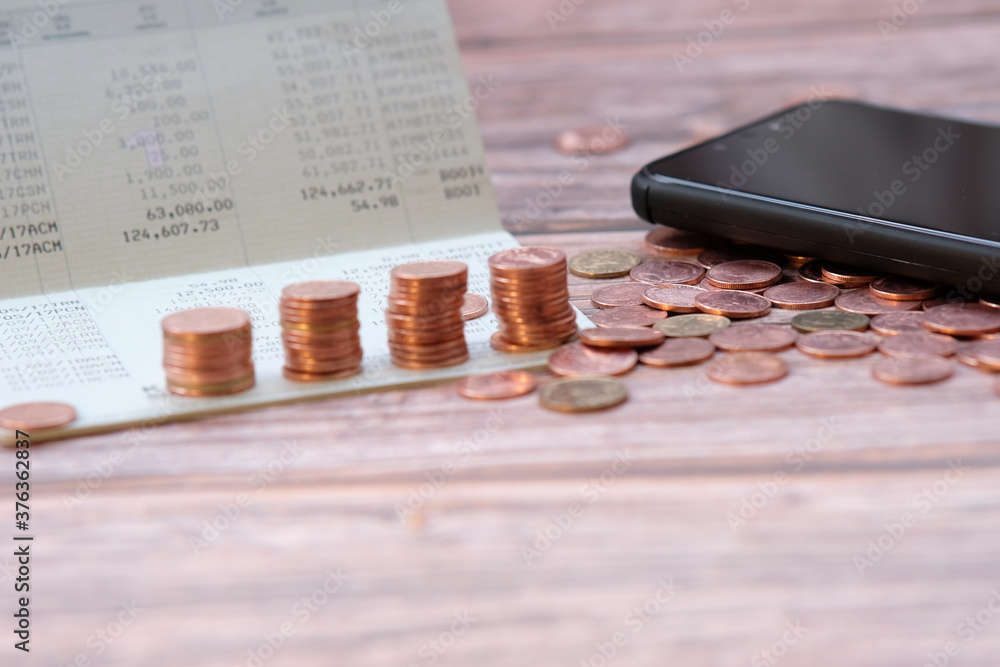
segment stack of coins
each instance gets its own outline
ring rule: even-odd
[[[575,312],[570,304],[567,278],[568,272],[566,255],[561,250],[543,247],[523,247],[500,252],[489,258],[493,309],[499,321],[499,331],[490,339],[493,347],[504,352],[532,352],[556,348],[571,339],[577,332]]]
[[[284,287],[279,307],[285,356],[284,377],[297,382],[319,382],[348,378],[360,372],[363,354],[360,337],[357,302],[360,289],[356,283],[344,281],[310,281]]]
[[[240,309],[214,307],[187,310],[175,313],[163,319],[164,353],[163,362],[169,391],[182,396],[199,397],[230,395],[250,388],[256,383],[252,358],[251,315]]]
[[[464,332],[464,320],[462,315],[463,297],[467,289],[468,268],[464,263],[453,261],[410,262],[396,267],[391,271],[391,284],[386,313],[390,352],[394,365],[411,370],[442,368],[458,365],[470,359]]]

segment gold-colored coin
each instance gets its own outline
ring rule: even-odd
[[[667,318],[654,324],[653,328],[661,332],[668,338],[699,337],[706,337],[731,325],[731,319],[721,316],[702,314],[690,314]]]
[[[579,377],[558,380],[546,386],[539,397],[541,406],[551,410],[569,413],[582,413],[606,409],[619,405],[627,400],[628,392],[624,383],[617,379],[605,377]]]
[[[587,252],[577,255],[570,260],[569,265],[570,272],[581,277],[596,279],[609,279],[627,275],[643,261],[640,257],[630,252],[618,250],[597,250]]]
[[[871,319],[865,315],[843,311],[812,311],[795,316],[791,321],[792,326],[797,330],[803,333],[832,330],[861,331],[867,330]]]

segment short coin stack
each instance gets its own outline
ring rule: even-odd
[[[164,353],[163,362],[169,391],[182,396],[199,397],[230,395],[251,388],[255,382],[254,368],[252,360],[252,335],[250,315],[246,311],[230,308],[212,307],[194,309],[178,312],[164,318],[161,323],[164,339]]]
[[[391,271],[391,284],[386,313],[390,351],[393,363],[399,367],[413,370],[443,368],[458,365],[470,359],[464,332],[464,320],[462,315],[463,297],[467,290],[468,268],[464,263],[453,261],[410,262],[396,267]]]
[[[284,288],[279,307],[285,356],[284,377],[299,382],[318,382],[342,379],[356,375],[360,371],[363,355],[360,338],[357,302],[360,289],[353,281],[304,281]]]
[[[490,257],[491,287],[494,311],[499,321],[499,331],[490,339],[493,347],[504,352],[531,352],[552,349],[571,339],[577,332],[575,312],[570,304],[567,277],[568,272],[566,255],[560,250],[543,247],[522,247],[500,252]]]

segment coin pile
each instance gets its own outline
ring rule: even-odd
[[[390,354],[394,365],[411,370],[445,368],[463,363],[470,358],[464,332],[463,303],[468,281],[468,266],[458,261],[425,261],[403,264],[391,270],[391,288],[385,313],[388,330]]]
[[[283,290],[279,306],[285,356],[284,377],[299,382],[319,382],[345,378],[355,375],[360,371],[363,354],[360,338],[357,302],[360,289],[356,283],[344,281],[309,281],[288,286]]]
[[[542,247],[522,247],[501,252],[489,257],[493,309],[499,321],[499,331],[490,339],[493,347],[504,352],[533,352],[555,348],[572,338],[577,332],[575,312],[570,304],[567,280],[568,271],[566,255],[560,250]]]
[[[254,366],[252,360],[252,333],[250,316],[246,311],[230,308],[213,307],[194,309],[178,312],[165,317],[161,322],[164,344],[163,365],[166,373],[167,389],[174,394],[192,397],[220,396],[234,394],[250,388],[255,384]]]

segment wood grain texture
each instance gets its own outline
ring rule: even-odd
[[[963,367],[945,385],[895,389],[870,379],[871,359],[825,363],[789,350],[790,378],[776,385],[739,389],[708,382],[704,367],[666,371],[642,368],[627,377],[631,401],[607,413],[571,416],[542,411],[535,395],[494,405],[459,400],[452,385],[311,403],[63,442],[33,450],[35,652],[24,658],[4,645],[2,665],[70,665],[79,657],[101,666],[188,667],[256,664],[250,650],[275,667],[416,665],[495,666],[602,664],[599,650],[620,637],[612,665],[909,667],[923,665],[954,641],[952,665],[994,667],[1000,652],[1000,617],[987,610],[974,625],[959,625],[989,606],[1000,587],[1000,408],[991,377]],[[996,71],[1000,2],[926,3],[898,32],[883,40],[875,21],[890,16],[893,2],[754,0],[690,68],[678,73],[671,55],[733,2],[585,2],[553,31],[544,15],[559,3],[451,1],[469,79],[492,75],[504,85],[478,110],[502,213],[508,222],[572,161],[550,147],[558,131],[620,114],[634,140],[627,150],[591,161],[555,201],[520,229],[522,242],[578,250],[612,247],[643,251],[641,224],[630,210],[627,185],[637,167],[706,133],[753,119],[824,83],[851,88],[870,101],[1000,121]],[[0,555],[1,608],[9,620],[13,557]],[[594,281],[572,279],[574,302],[586,309]],[[143,610],[118,636],[123,603]],[[655,601],[663,580],[680,587],[667,604]],[[0,480],[11,489],[11,466],[3,465]],[[742,509],[746,524],[730,525]]]

